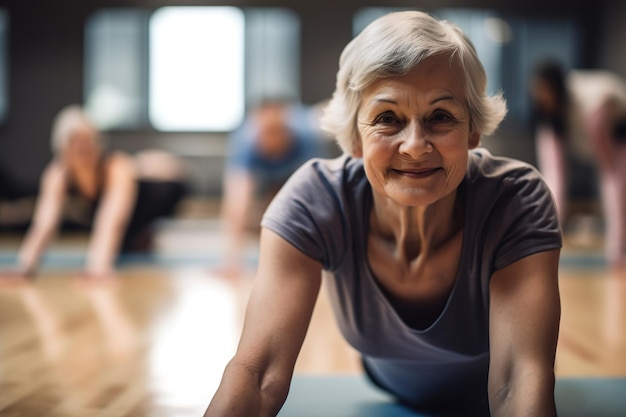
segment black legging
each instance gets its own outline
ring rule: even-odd
[[[187,187],[184,183],[175,181],[157,181],[141,180],[138,184],[138,190],[137,197],[133,213],[129,221],[125,235],[121,247],[122,252],[136,251],[141,245],[137,241],[142,238],[145,233],[149,233],[151,227],[158,218],[169,217],[173,215],[179,202],[185,195],[187,191]]]

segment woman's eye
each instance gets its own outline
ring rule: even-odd
[[[376,118],[375,123],[382,124],[387,124],[385,125],[393,124],[397,123],[399,121],[397,117],[392,113],[391,112],[387,112],[382,114]]]
[[[444,112],[436,112],[431,116],[430,121],[436,123],[449,122],[453,120],[453,118],[448,114]]]

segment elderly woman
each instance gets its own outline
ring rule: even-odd
[[[80,106],[69,106],[62,110],[55,119],[52,131],[52,148],[55,155],[42,174],[39,195],[33,220],[19,252],[17,274],[25,276],[31,275],[36,271],[44,248],[67,212],[73,213],[73,221],[92,228],[84,273],[87,277],[108,277],[113,273],[114,263],[120,251],[144,250],[149,247],[150,227],[158,217],[171,215],[185,191],[185,170],[182,162],[170,155],[156,150],[145,151],[133,157],[121,152],[105,152],[99,133]]]
[[[494,416],[556,416],[554,398],[554,363],[560,315],[557,275],[561,236],[552,196],[536,170],[525,163],[497,157],[478,147],[481,135],[491,134],[505,115],[505,104],[500,96],[486,97],[486,75],[472,45],[457,27],[420,12],[403,12],[386,15],[371,24],[347,46],[341,57],[336,90],[326,112],[325,127],[334,133],[346,154],[334,160],[315,159],[304,165],[281,190],[264,215],[258,272],[239,346],[225,373],[205,416],[275,416],[287,396],[294,365],[324,276],[340,329],[349,343],[361,353],[364,367],[372,381],[415,410],[433,415]]]

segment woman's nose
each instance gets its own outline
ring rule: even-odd
[[[432,144],[429,142],[427,133],[423,126],[419,123],[414,123],[407,126],[405,133],[399,148],[399,152],[412,157],[417,158],[425,153],[428,153],[432,151]]]

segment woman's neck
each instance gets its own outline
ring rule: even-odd
[[[394,242],[398,256],[410,260],[421,254],[426,254],[437,249],[446,243],[463,228],[463,218],[460,214],[460,201],[457,190],[442,199],[430,205],[413,207],[400,205],[388,198],[374,193],[372,214],[370,220],[370,231],[378,234],[385,240]]]

